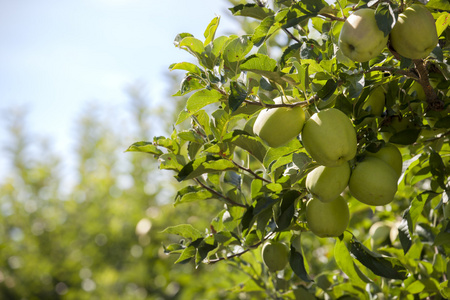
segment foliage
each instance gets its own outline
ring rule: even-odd
[[[232,276],[225,281],[216,274],[231,274],[232,267],[224,265],[208,266],[192,271],[189,264],[174,264],[178,257],[169,255],[161,248],[162,243],[177,243],[179,240],[160,233],[173,222],[190,222],[199,228],[208,224],[199,217],[207,216],[205,212],[199,215],[195,209],[187,206],[174,208],[169,199],[173,198],[176,181],[164,176],[159,176],[156,163],[151,157],[124,155],[123,149],[139,136],[148,136],[156,131],[151,122],[160,118],[159,111],[153,111],[147,108],[148,100],[141,85],[129,88],[130,101],[128,109],[119,111],[106,106],[90,105],[80,115],[75,127],[76,131],[74,152],[59,155],[50,141],[41,142],[40,133],[29,128],[25,113],[14,110],[4,116],[8,126],[7,150],[1,152],[11,164],[10,171],[0,183],[0,299],[196,299],[224,299],[224,291],[234,287],[243,276]],[[216,205],[204,202],[197,207],[204,211]],[[160,122],[173,122],[174,118],[168,112]]]
[[[179,255],[177,263],[191,262],[197,267],[206,264],[224,263],[235,266],[248,275],[250,280],[235,291],[243,299],[293,299],[302,293],[322,299],[421,299],[429,297],[440,299],[450,297],[449,276],[450,224],[449,220],[450,130],[450,80],[449,52],[450,48],[449,8],[446,1],[432,0],[427,5],[436,21],[439,43],[425,60],[412,60],[402,57],[388,45],[377,57],[367,62],[359,63],[346,58],[337,46],[341,25],[352,11],[368,7],[375,10],[378,27],[387,37],[401,11],[413,1],[361,1],[338,0],[332,3],[321,0],[279,0],[269,4],[264,1],[236,5],[229,10],[238,18],[245,17],[252,25],[253,31],[245,35],[215,36],[220,17],[214,18],[205,31],[203,40],[184,32],[175,38],[175,46],[192,54],[195,61],[174,63],[169,69],[185,71],[177,96],[188,96],[184,109],[180,111],[172,133],[168,137],[159,136],[150,141],[133,143],[128,150],[147,153],[159,160],[159,169],[171,171],[184,186],[178,190],[175,200],[176,207],[200,205],[204,203],[221,203],[221,208],[205,227],[173,221],[165,232],[180,235],[180,243],[165,246],[166,251]],[[376,151],[388,141],[400,148],[403,159],[403,169],[394,201],[384,206],[373,207],[360,203],[346,190],[343,194],[350,208],[351,219],[347,231],[338,238],[318,238],[309,231],[305,218],[306,202],[310,197],[305,187],[305,177],[316,165],[302,146],[301,137],[281,147],[269,148],[252,130],[253,123],[261,109],[300,104],[309,116],[323,109],[333,107],[346,114],[356,129],[358,140],[358,153],[350,164],[357,164],[366,149]],[[279,272],[269,272],[260,259],[261,247],[266,240],[273,238],[288,243],[290,247],[290,266]],[[385,110],[381,116],[373,115],[364,103],[371,91],[381,86],[386,91]],[[273,99],[280,96],[292,96],[300,100],[295,104],[274,104]],[[374,223],[386,225],[387,233],[377,236],[369,231]],[[417,93],[409,90],[414,81],[424,88],[425,99],[418,99]]]

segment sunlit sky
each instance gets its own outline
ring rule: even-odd
[[[4,113],[7,108],[18,106],[26,106],[29,112],[28,122],[34,132],[50,137],[58,151],[68,151],[67,146],[73,138],[73,123],[84,105],[93,100],[110,105],[125,106],[129,100],[124,89],[135,81],[145,82],[149,91],[149,98],[156,102],[167,94],[168,85],[163,74],[171,63],[183,61],[191,58],[188,54],[173,46],[173,39],[179,32],[188,32],[201,39],[205,28],[216,15],[222,16],[218,34],[228,34],[236,24],[230,21],[229,2],[222,0],[175,0],[169,1],[139,0],[0,0],[0,112]],[[0,158],[0,174],[6,170],[8,165],[4,158]],[[5,123],[0,118],[0,142],[4,140],[4,131]]]

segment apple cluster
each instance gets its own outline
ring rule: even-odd
[[[395,51],[402,56],[411,59],[421,59],[427,57],[433,49],[437,46],[438,40],[437,32],[435,22],[433,17],[429,10],[423,5],[419,4],[413,4],[402,12],[399,16],[397,21],[388,36],[379,28],[375,16],[375,10],[368,8],[363,8],[355,11],[347,18],[342,27],[339,38],[338,47],[346,57],[358,62],[365,62],[375,58],[383,51],[387,44],[388,40]]]
[[[397,182],[402,171],[402,156],[398,148],[392,144],[386,144],[376,152],[372,153],[367,150],[361,155],[362,159],[355,159],[357,152],[357,142],[356,131],[350,119],[341,111],[335,108],[327,108],[316,113],[305,121],[305,114],[301,106],[271,108],[261,111],[254,124],[254,132],[271,147],[278,147],[299,136],[305,149],[317,165],[306,177],[305,186],[311,196],[306,205],[306,219],[309,229],[319,237],[336,237],[341,235],[348,226],[350,215],[347,202],[341,195],[347,187],[352,196],[362,203],[373,206],[385,205],[392,202],[397,191]],[[287,98],[290,103],[294,103],[294,98]],[[277,98],[275,102],[280,103],[281,99]]]

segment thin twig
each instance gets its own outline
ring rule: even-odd
[[[223,199],[231,205],[236,206],[242,207],[246,208],[247,206],[236,202],[230,198],[220,193],[209,187],[198,179],[198,178],[193,179],[200,185],[207,190],[213,194]]]
[[[330,14],[325,13],[321,13],[320,15],[329,19],[332,21],[340,21],[345,22],[346,20],[346,18],[342,18],[334,16]]]
[[[298,43],[302,43],[302,41],[296,37],[289,31],[285,28],[283,28],[283,30],[290,38],[294,40]]]
[[[252,249],[257,248],[274,234],[274,232],[270,232],[259,242],[255,244],[250,246],[246,249],[240,252],[224,257],[220,257],[216,259],[210,260],[206,263],[211,264],[212,264],[216,263],[220,261],[227,260],[236,257],[238,257],[246,253]]]
[[[386,72],[403,75],[407,77],[411,78],[415,80],[419,80],[419,78],[415,73],[411,71],[398,69],[390,67],[373,67],[373,68],[363,71],[363,73],[367,73],[379,71]]]
[[[267,183],[271,183],[271,181],[264,178],[260,176],[250,169],[240,165],[234,161],[231,160],[233,164],[239,168],[240,169],[249,173],[254,176],[254,178],[261,180]]]

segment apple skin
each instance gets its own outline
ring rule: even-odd
[[[303,108],[299,106],[293,108],[287,107],[282,107],[263,109],[259,114],[255,121],[253,128],[254,133],[257,135],[271,147],[278,147],[283,145],[290,141],[299,135],[305,123],[305,114]],[[275,103],[280,104],[282,100],[274,99]]]
[[[350,178],[351,171],[350,166],[347,162],[339,166],[335,167],[318,166],[306,176],[306,187],[309,192],[315,197],[324,202],[330,202],[337,198],[347,186]]]
[[[438,40],[437,31],[434,18],[428,9],[423,5],[417,4],[413,4],[402,12],[398,18],[397,22],[391,31],[390,36],[390,42],[395,51],[404,57],[411,59],[421,59],[427,57],[433,49],[437,46]]]
[[[270,240],[263,245],[262,251],[262,255],[263,261],[270,271],[274,272],[282,270],[285,268],[288,262],[289,253],[289,249],[287,245],[283,242]]]
[[[401,176],[402,172],[402,166],[403,162],[402,155],[400,151],[395,145],[388,143],[378,151],[374,153],[375,152],[366,151],[365,153],[367,156],[374,157],[378,158],[382,160],[392,167],[399,177]]]
[[[311,157],[319,164],[330,167],[336,167],[354,158],[356,154],[357,146],[356,132],[351,121],[344,113],[337,109],[333,108],[329,108],[316,113],[306,121],[301,135],[303,145]]]
[[[373,157],[366,157],[363,161],[357,164],[352,173],[349,183],[349,189],[352,196],[362,203],[373,206],[382,206],[392,202],[397,191],[397,185],[398,175],[394,169],[381,159]]]
[[[314,197],[307,202],[306,209],[306,218],[309,229],[316,235],[320,237],[338,237],[344,232],[348,225],[350,216],[349,209],[346,201],[342,196],[338,196],[335,200],[325,203]]]
[[[368,97],[363,105],[363,109],[366,110],[366,109],[370,109],[369,111],[375,116],[379,117],[383,113],[385,105],[385,94],[384,90],[382,86],[378,86],[370,92],[369,97]]]
[[[343,25],[339,36],[338,45],[343,54],[354,61],[361,62],[366,62],[378,56],[386,46],[389,36],[384,36],[384,33],[379,28],[376,22],[375,15],[375,10],[364,8],[356,11],[349,16]]]

